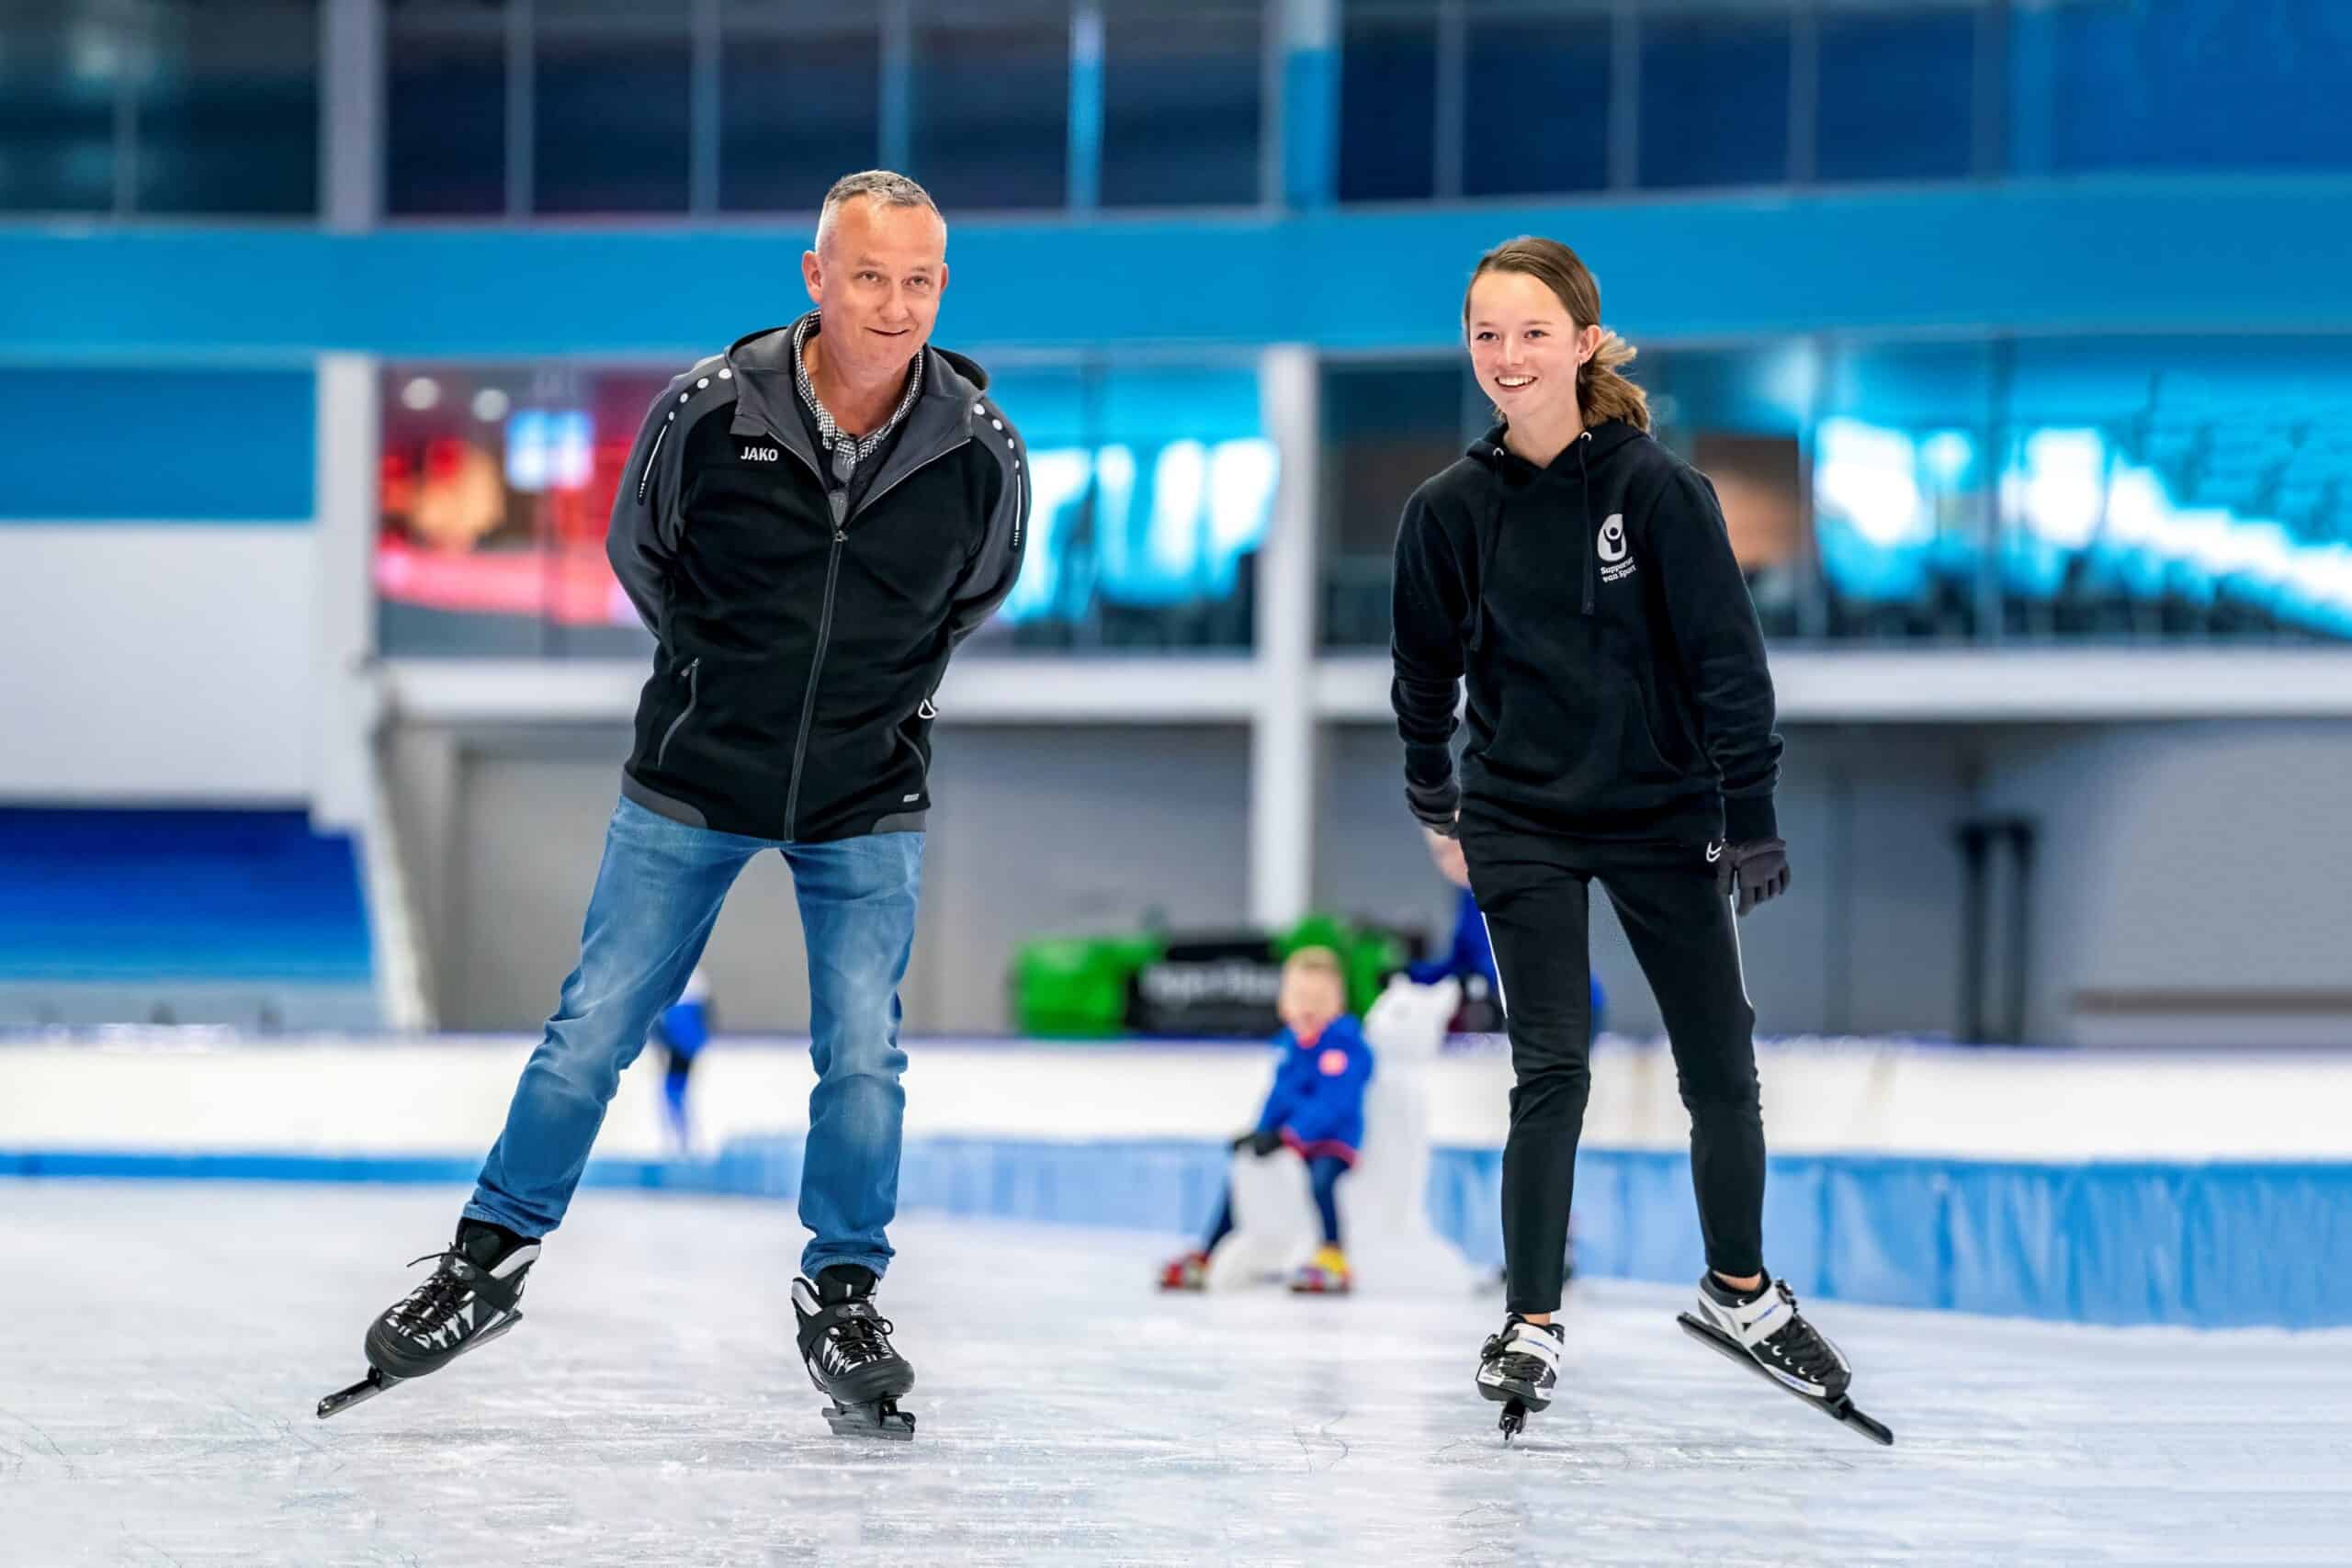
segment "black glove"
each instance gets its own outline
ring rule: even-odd
[[[1251,1152],[1255,1156],[1262,1158],[1270,1156],[1283,1145],[1280,1130],[1266,1130],[1252,1133],[1246,1140]]]
[[[1257,1134],[1253,1130],[1242,1132],[1229,1140],[1229,1148],[1237,1153],[1251,1145],[1256,1139]]]
[[[1735,898],[1735,914],[1744,917],[1758,906],[1783,893],[1791,883],[1785,841],[1776,837],[1710,847],[1710,856],[1715,861],[1718,895]]]

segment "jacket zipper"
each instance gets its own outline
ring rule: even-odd
[[[670,427],[670,423],[665,421],[656,436],[641,471],[639,482],[636,491],[636,502],[641,506],[645,502],[651,474],[661,446]]]
[[[970,442],[968,434],[908,468],[880,490],[867,494],[855,513],[844,511],[834,521],[816,646],[810,662],[788,787],[784,836],[786,840],[796,840],[797,808],[809,731],[820,674],[828,649],[842,551],[847,541],[846,525],[907,479]],[[831,507],[833,495],[820,473],[804,460],[818,479]],[[770,434],[786,451],[794,448],[771,428]]]
[[[689,685],[689,698],[686,705],[665,730],[657,750],[655,767],[658,771],[662,765],[668,747],[678,729],[693,713],[698,701],[698,680],[699,656],[690,660],[683,672]]]
[[[797,839],[797,812],[810,725],[812,721],[819,681],[828,646],[842,549],[846,541],[845,518],[834,523],[816,647],[810,663],[797,733],[786,812],[785,837],[788,841]]]

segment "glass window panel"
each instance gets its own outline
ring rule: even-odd
[[[1259,200],[1265,22],[1259,6],[1172,11],[1161,6],[1130,0],[1105,10],[1104,117],[1100,197],[1105,206],[1244,205]]]
[[[1982,343],[1852,344],[1836,346],[1826,355],[1811,454],[1814,533],[1820,561],[1826,631],[1834,637],[1967,638],[1981,635],[1982,582],[1997,466],[1992,441],[1994,351]]]
[[[1629,373],[1650,395],[1655,432],[1660,441],[1708,475],[1717,490],[1730,534],[1766,634],[1783,637],[1805,630],[1813,592],[1814,548],[1804,504],[1802,439],[1817,369],[1812,344],[1801,341],[1750,349],[1645,351]]]
[[[399,655],[607,657],[640,654],[651,645],[604,558],[605,526],[639,423],[668,378],[661,369],[599,369],[563,365],[452,366],[420,364],[389,366],[383,375],[379,526],[375,562],[379,636],[385,652]]]
[[[320,22],[317,4],[274,0],[227,8],[177,0],[146,7],[142,67],[139,73],[136,208],[147,213],[310,214],[317,209]]]
[[[1272,446],[1262,432],[1255,369],[1247,366],[1114,366],[1102,369],[1094,453],[1095,608],[1105,647],[1186,649],[1249,647],[1257,552],[1271,515],[1278,468]]]
[[[115,107],[119,81],[129,66],[129,41],[119,24],[106,17],[0,8],[0,211],[104,211],[113,208],[116,172]]]
[[[1815,170],[1823,180],[1864,180],[1962,176],[1973,169],[1977,17],[1972,8],[1907,9],[1888,13],[1825,11],[1817,18],[1818,66]]]
[[[1422,482],[1463,454],[1469,426],[1486,416],[1462,359],[1450,357],[1383,364],[1327,363],[1320,378],[1321,532],[1324,543],[1320,637],[1324,646],[1337,648],[1385,647],[1390,632],[1389,588],[1397,525],[1405,501]]]
[[[1093,450],[1098,400],[1096,377],[1085,367],[1067,365],[1017,365],[991,370],[989,395],[1019,428],[1027,448],[1031,483],[1030,536],[1020,581],[992,623],[1009,626],[1017,646],[1066,649],[1091,637],[1097,556],[1093,525]]]
[[[2344,338],[2184,341],[2177,338],[2021,341],[2015,346],[2006,409],[1998,564],[2006,628],[2011,636],[2292,639],[2352,637],[2352,590],[2342,569],[2352,537],[2352,343]]]
[[[719,204],[723,209],[813,215],[833,180],[879,163],[880,38],[874,27],[863,24],[848,31],[781,30],[773,27],[731,27],[724,33],[720,64]]]
[[[2345,113],[2345,86],[2352,78],[2352,6],[2300,0],[2075,0],[2063,5],[2010,8],[2012,96],[2028,128],[2011,141],[2014,164],[2027,173],[2129,168],[2352,167],[2352,116]]]
[[[1583,191],[1605,187],[1609,178],[1608,143],[1612,22],[1606,14],[1558,17],[1528,14],[1472,19],[1466,26],[1463,192],[1473,197]]]
[[[637,657],[650,645],[603,556],[605,524],[640,419],[668,376],[662,368],[594,367],[561,362],[462,366],[423,362],[388,366],[382,378],[379,518],[374,566],[380,644],[392,656]],[[1258,373],[1246,362],[1173,364],[1024,363],[1015,356],[992,367],[990,391],[1026,439],[1032,529],[1021,582],[980,638],[984,644],[1041,649],[1226,649],[1249,646],[1256,554],[1270,521],[1278,475],[1258,403]]]
[[[911,89],[913,167],[906,171],[928,188],[952,219],[959,209],[1011,209],[1062,207],[1067,204],[1070,21],[1066,8],[1055,7],[978,24],[966,21],[964,9],[920,19],[914,44]]]
[[[1191,649],[1249,647],[1257,551],[1269,523],[1277,475],[1272,446],[1263,434],[1254,369],[1245,365],[1015,366],[992,379],[991,394],[1020,426],[1028,446],[1033,478],[1032,540],[1022,583],[1000,615],[1019,647]]]
[[[500,32],[435,33],[394,27],[389,29],[386,141],[386,209],[391,215],[481,215],[504,212],[506,205],[506,43]]]
[[[1428,199],[1435,189],[1436,23],[1434,17],[1358,13],[1351,7],[1344,21],[1340,60],[1340,96],[1338,196],[1342,202]]]
[[[638,25],[571,28],[542,18],[535,39],[533,206],[548,213],[683,213],[688,206],[691,51],[682,13],[674,25],[650,31]]]
[[[1791,93],[1791,25],[1784,13],[1741,11],[1645,15],[1640,23],[1641,62],[1638,153],[1641,184],[1649,186],[1720,186],[1779,183],[1788,179],[1788,136]]]

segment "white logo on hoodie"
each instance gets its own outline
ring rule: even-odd
[[[1632,573],[1635,567],[1629,558],[1629,547],[1622,513],[1611,513],[1601,524],[1597,546],[1599,558],[1605,569],[1600,574],[1602,581],[1615,581]]]

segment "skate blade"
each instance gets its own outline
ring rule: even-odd
[[[832,1406],[822,1413],[835,1435],[896,1441],[911,1441],[916,1423],[912,1414],[898,1410],[893,1400],[887,1399],[868,1404]]]
[[[1894,1446],[1894,1438],[1891,1428],[1854,1406],[1849,1394],[1834,1400],[1824,1399],[1790,1387],[1766,1371],[1745,1349],[1719,1331],[1688,1313],[1678,1314],[1677,1322],[1687,1333],[1731,1359],[1736,1361],[1773,1387],[1883,1446]]]
[[[376,1397],[400,1383],[416,1380],[385,1372],[371,1366],[367,1376],[358,1382],[322,1398],[317,1407],[317,1418],[324,1420]],[[515,1312],[503,1321],[480,1335],[450,1359],[453,1362],[509,1332],[521,1320],[522,1313]]]
[[[379,1395],[403,1380],[390,1377],[372,1367],[367,1376],[359,1382],[327,1395],[319,1402],[316,1412],[318,1419],[324,1420]]]
[[[1510,1381],[1499,1382],[1490,1382],[1483,1379],[1473,1379],[1480,1393],[1490,1402],[1517,1404],[1529,1413],[1543,1413],[1555,1401],[1535,1392],[1532,1386],[1522,1382]]]
[[[1523,1401],[1514,1398],[1506,1403],[1498,1419],[1498,1427],[1507,1445],[1524,1430],[1531,1409]]]

